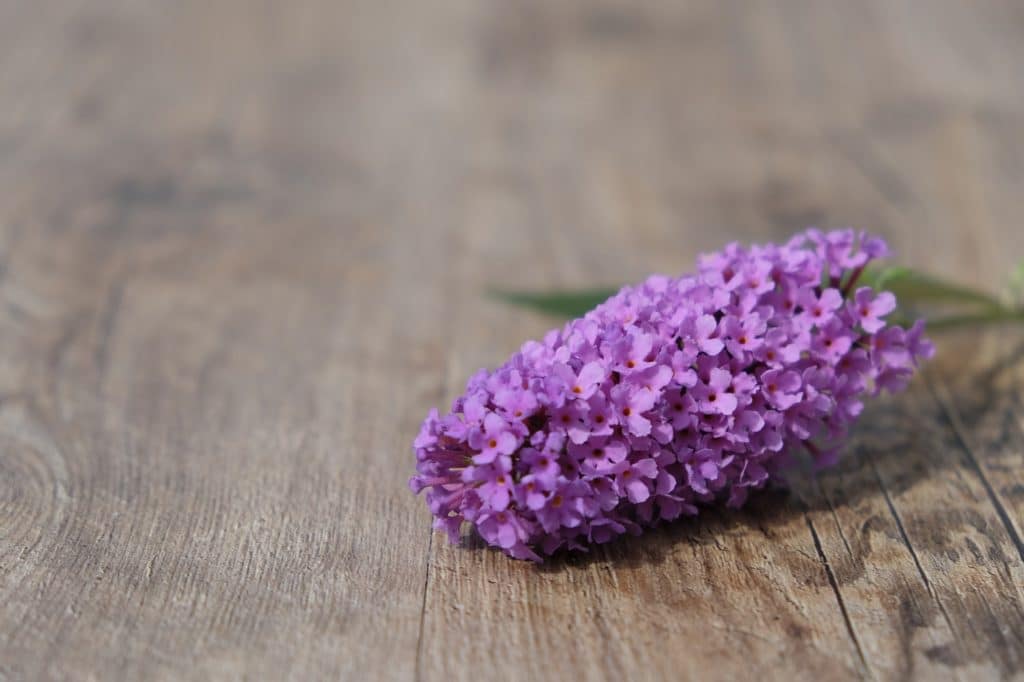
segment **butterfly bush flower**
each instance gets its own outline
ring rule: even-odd
[[[627,287],[588,314],[525,345],[498,370],[476,374],[446,416],[431,410],[414,443],[418,471],[409,484],[414,493],[424,490],[437,527],[458,542],[464,522],[472,523],[486,542],[518,558],[537,560],[562,548],[579,549],[685,515],[696,515],[700,505],[721,501],[738,508],[752,491],[778,478],[796,453],[805,452],[821,467],[835,462],[848,429],[861,412],[863,396],[904,387],[920,360],[934,353],[919,321],[905,329],[884,320],[897,306],[893,294],[856,285],[867,263],[888,253],[883,240],[850,230],[826,233],[810,230],[781,245],[743,247],[735,243],[699,259],[697,274],[675,278],[654,275],[638,286]]]

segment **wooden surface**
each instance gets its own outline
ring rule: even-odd
[[[430,531],[426,505],[404,488],[414,465],[409,443],[428,408],[448,403],[476,368],[494,365],[553,322],[485,299],[485,285],[537,288],[617,283],[690,269],[696,254],[728,241],[778,239],[808,225],[866,227],[888,236],[903,261],[991,289],[1024,253],[1024,11],[1018,2],[612,2],[525,0],[179,2],[49,1],[0,3],[0,679],[765,679],[1024,679],[1024,332],[1010,328],[945,336],[925,378],[867,410],[839,470],[757,498],[741,513],[714,512],[539,569],[478,546],[452,547]]]

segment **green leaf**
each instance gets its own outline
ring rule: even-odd
[[[616,293],[618,289],[604,288],[586,290],[566,291],[530,292],[499,290],[492,290],[489,294],[505,302],[547,314],[569,318],[580,317]]]
[[[1024,321],[1024,311],[1005,308],[997,308],[978,312],[926,318],[926,328],[930,331],[936,331],[967,327],[976,327],[980,325],[1013,322],[1019,323]]]
[[[1024,260],[1012,271],[1008,281],[1008,296],[1012,303],[1020,307],[1024,307]]]
[[[901,305],[928,303],[956,303],[981,305],[989,307],[1001,307],[1000,301],[993,295],[908,268],[897,267],[866,271],[863,282],[876,289],[885,289],[893,292]]]
[[[908,276],[912,274],[908,268],[900,266],[893,266],[874,270],[868,270],[864,275],[864,282],[876,290],[885,289],[891,281]]]

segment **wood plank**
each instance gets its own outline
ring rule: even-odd
[[[474,679],[984,679],[1024,675],[1024,507],[1021,334],[1003,331],[946,338],[926,380],[868,410],[839,469],[757,497],[742,513],[718,510],[542,567],[509,560],[471,536],[458,548],[429,531],[427,510],[404,489],[413,464],[408,444],[427,408],[449,402],[476,368],[494,366],[552,321],[501,306],[482,293],[490,285],[536,288],[620,283],[691,268],[695,255],[730,240],[780,239],[807,224],[864,226],[888,236],[903,261],[991,289],[1018,258],[1023,109],[1024,14],[1009,0],[741,3],[601,2],[238,2],[52,2],[0,4],[0,455],[0,678],[23,679]]]

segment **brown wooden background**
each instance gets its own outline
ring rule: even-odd
[[[888,236],[904,262],[993,289],[1024,251],[1024,5],[1007,1],[712,2],[549,0],[92,2],[48,0],[0,3],[0,678],[5,679],[744,679],[984,679],[1024,677],[1024,332],[1010,328],[942,337],[938,359],[906,395],[877,403],[865,414],[843,466],[786,494],[761,495],[742,513],[712,512],[577,558],[536,567],[472,545],[455,549],[430,533],[428,511],[404,488],[414,462],[408,446],[427,408],[450,401],[474,369],[495,364],[553,322],[485,299],[485,285],[533,288],[605,284],[688,270],[696,254],[730,241],[779,239],[809,224],[866,227]]]

